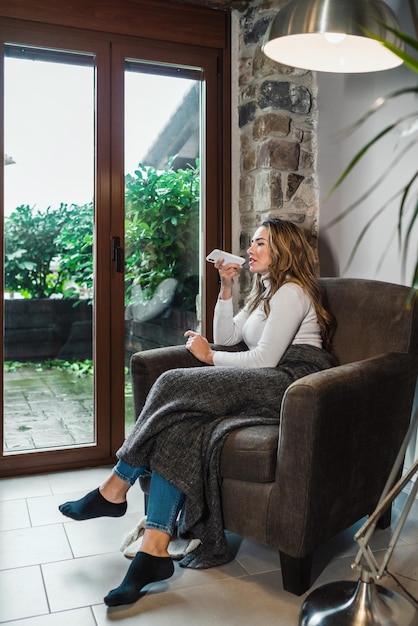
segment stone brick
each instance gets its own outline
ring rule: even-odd
[[[261,78],[277,74],[277,63],[265,55],[262,50],[260,45],[256,47],[254,54],[254,58],[252,66],[252,73],[254,78]]]
[[[304,131],[302,130],[296,125],[298,123],[294,120],[293,120],[290,126],[290,130],[288,138],[289,140],[302,144],[304,136]]]
[[[256,168],[257,160],[257,150],[253,149],[254,150],[249,150],[245,152],[242,156],[242,173],[244,174],[250,172]]]
[[[292,198],[292,208],[297,212],[301,214],[306,214],[306,213],[308,209],[308,204],[303,200],[296,195]]]
[[[242,295],[239,301],[239,308],[242,308],[244,306],[246,297],[249,293],[251,289],[253,282],[253,276],[249,271],[245,271],[240,273],[240,291]]]
[[[305,217],[303,213],[298,213],[294,211],[289,211],[282,207],[282,208],[278,209],[274,209],[269,213],[268,218],[276,218],[288,221],[294,222],[296,224],[301,225],[305,222]]]
[[[241,226],[243,230],[253,230],[256,224],[258,224],[260,220],[259,221],[259,216],[255,211],[251,214],[244,214],[241,218]],[[251,231],[251,238],[253,233]]]
[[[271,172],[268,170],[263,170],[258,172],[255,180],[254,199],[254,203],[258,211],[265,212],[271,210],[271,197],[272,193],[271,186]]]
[[[253,83],[244,86],[241,91],[240,98],[242,103],[243,103],[251,101],[256,101],[258,97],[258,93],[257,86]]]
[[[264,139],[271,135],[278,135],[283,137],[289,135],[290,125],[290,117],[276,113],[269,113],[260,116],[255,119],[253,127],[253,138],[255,141]]]
[[[246,175],[241,177],[240,182],[240,198],[244,198],[248,196],[253,197],[255,184],[255,179],[253,175]]]
[[[254,120],[257,106],[255,102],[249,102],[244,104],[239,107],[239,127],[241,128],[250,122]]]
[[[300,149],[299,144],[286,141],[281,141],[276,144],[271,153],[271,167],[278,170],[286,171],[294,171],[298,169]]]
[[[297,224],[302,225],[305,221],[305,215],[304,213],[292,212],[287,212],[282,214],[283,218],[293,222]]]
[[[254,202],[253,197],[249,197],[245,198],[240,198],[239,203],[239,210],[241,214],[246,213],[252,213],[254,206]]]
[[[269,174],[271,175],[270,181],[271,189],[271,205],[276,208],[281,208],[283,205],[283,197],[282,178],[281,174],[277,172],[273,171]]]
[[[257,167],[262,168],[271,167],[272,142],[270,141],[265,143],[261,147],[259,151],[257,162]]]
[[[299,165],[301,170],[309,170],[313,168],[315,163],[315,156],[312,152],[304,150],[300,150],[300,161]]]
[[[254,195],[256,209],[263,213],[268,213],[273,209],[280,209],[283,205],[283,197],[281,177],[280,173],[270,169],[266,169],[257,171]]]
[[[310,214],[317,212],[319,194],[318,183],[316,175],[312,175],[306,177],[303,182],[298,189],[297,196],[303,201],[307,208],[306,212]]]
[[[272,75],[291,76],[298,76],[307,74],[310,71],[285,65],[273,60],[265,55],[262,49],[262,42],[255,48],[252,70],[254,78],[258,79]]]
[[[311,106],[311,96],[309,91],[306,87],[287,82],[274,81],[270,80],[264,82],[261,86],[259,104],[261,108],[265,108],[270,107],[289,111],[293,113],[302,114],[306,114],[310,112]]]
[[[290,173],[287,178],[286,200],[290,200],[294,195],[298,189],[300,185],[304,179],[304,176],[294,173]]]
[[[252,77],[251,72],[243,72],[245,73],[241,73],[239,77],[239,87],[244,87],[250,84],[251,84]]]
[[[247,9],[249,4],[249,0],[175,0],[185,4],[198,5],[223,10],[228,10],[230,9],[239,11],[243,11]]]
[[[270,17],[265,16],[260,19],[254,19],[257,15],[257,13],[250,10],[247,15],[245,21],[243,31],[244,44],[247,46],[252,44],[256,44],[263,38],[266,31],[269,25],[270,21]]]
[[[258,4],[258,9],[261,13],[261,11],[266,11],[270,9],[275,9],[275,12],[273,16],[274,16],[279,9],[286,4],[289,0],[261,0]]]
[[[252,238],[252,235],[248,234],[250,233],[246,231],[241,231],[240,238],[240,250],[246,250],[250,247]]]
[[[305,151],[309,151],[313,153],[316,153],[317,147],[317,138],[316,133],[311,130],[304,130],[303,132],[302,147]]]
[[[240,142],[241,148],[241,152],[245,151],[249,149],[253,146],[253,142],[250,133],[241,133]]]
[[[239,73],[244,72],[250,69],[251,69],[253,61],[251,57],[244,57],[240,59],[239,64]]]

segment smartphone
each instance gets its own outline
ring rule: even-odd
[[[214,264],[218,259],[223,258],[224,260],[223,266],[228,263],[236,263],[242,265],[245,263],[246,259],[244,258],[218,249],[214,249],[206,258],[206,260]]]

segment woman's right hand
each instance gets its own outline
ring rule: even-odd
[[[216,261],[215,266],[219,273],[221,284],[221,291],[220,295],[221,299],[229,299],[232,295],[232,287],[234,283],[234,279],[238,274],[238,273],[241,268],[239,264],[234,263],[230,263],[222,265],[224,259],[220,259]]]

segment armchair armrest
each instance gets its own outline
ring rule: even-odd
[[[289,545],[283,550],[291,555],[300,556],[316,548],[323,540],[347,527],[370,512],[370,502],[377,502],[408,427],[417,374],[416,365],[412,356],[404,353],[387,353],[362,361],[344,365],[309,375],[293,383],[286,392],[282,405],[275,494],[276,505],[287,511],[286,515],[272,521],[275,533],[289,537]],[[294,528],[315,528],[315,546],[309,536],[300,537],[290,530]],[[301,518],[308,518],[308,522],[300,523]],[[337,529],[334,520],[339,520]]]
[[[180,345],[141,351],[132,355],[130,365],[135,414],[135,418],[138,416],[142,409],[149,391],[157,378],[165,371],[176,368],[204,366],[204,364],[193,356],[184,345]]]
[[[135,417],[137,417],[142,409],[150,389],[158,377],[164,372],[171,369],[179,368],[207,366],[191,354],[184,345],[179,345],[146,350],[133,354],[131,358],[130,365],[134,403]],[[228,347],[212,344],[212,347],[217,350],[238,351],[247,349],[246,345],[241,343],[235,346]]]

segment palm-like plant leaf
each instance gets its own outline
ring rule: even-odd
[[[330,228],[347,216],[361,205],[364,201],[368,199],[371,194],[383,183],[394,167],[394,161],[390,161],[387,167],[369,188],[357,199],[341,213],[326,224],[324,228]],[[400,160],[416,145],[416,140],[414,139],[407,144],[398,155],[396,160]],[[401,190],[395,196],[401,195]]]
[[[409,225],[406,232],[405,237],[403,255],[403,265],[405,268],[408,251],[409,244],[413,228],[416,222],[418,215],[418,200],[415,204]],[[418,268],[418,259],[416,265],[416,271]],[[418,177],[418,172],[415,176]]]
[[[402,117],[389,125],[381,131],[366,144],[353,158],[332,187],[326,198],[327,199],[346,178],[356,165],[371,148],[382,138],[401,124],[408,120],[416,117],[416,114],[409,114]]]
[[[407,66],[415,72],[418,73],[418,60],[407,53],[403,50],[393,45],[379,37],[375,35],[369,35],[371,36],[379,41],[386,47],[403,60],[406,66]],[[392,32],[394,34],[401,40],[412,48],[418,52],[418,41],[407,34],[401,31],[394,29],[390,27],[386,27],[388,31]]]
[[[356,121],[345,133],[351,133],[358,128],[364,124],[370,117],[378,111],[385,105],[391,101],[402,96],[410,94],[414,95],[418,94],[418,86],[411,86],[398,89],[385,96],[381,96],[377,98],[374,102],[368,109],[365,114]]]

